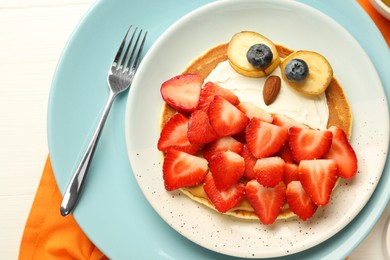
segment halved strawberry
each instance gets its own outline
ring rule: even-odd
[[[213,177],[211,173],[206,175],[204,183],[204,190],[208,197],[215,207],[219,212],[224,213],[240,204],[244,197],[245,188],[244,184],[239,182],[234,184],[229,188],[223,191],[219,190],[215,184]]]
[[[212,82],[207,82],[201,89],[200,93],[199,104],[198,108],[205,111],[208,111],[209,104],[213,101],[215,95],[219,95],[223,97],[227,100],[234,105],[238,105],[240,102],[237,96],[231,91],[227,89],[223,88],[216,84]]]
[[[215,131],[211,125],[209,121],[208,113],[202,110],[195,110],[195,111],[191,113],[189,120],[188,129],[188,138],[191,144],[204,144],[209,143],[218,139],[220,137],[219,136]]]
[[[254,171],[254,165],[256,164],[257,160],[257,158],[253,156],[253,155],[249,150],[246,145],[245,145],[242,151],[242,154],[241,154],[244,159],[245,163],[245,168],[244,177],[249,180],[256,179],[256,175]]]
[[[333,126],[328,129],[333,132],[333,138],[331,146],[329,152],[325,156],[325,158],[332,159],[336,161],[338,168],[339,172],[339,176],[346,179],[352,178],[356,174],[358,167],[358,161],[355,152],[353,148],[349,142],[347,137],[345,133],[342,129]]]
[[[218,189],[223,190],[227,189],[234,184],[243,176],[245,169],[245,165],[244,158],[238,154],[231,151],[222,151],[215,154],[208,160],[209,164],[210,171],[212,174],[216,185]]]
[[[249,121],[248,117],[237,108],[224,98],[221,96],[215,95],[213,100],[209,106],[208,112],[210,123],[216,132],[221,136],[230,136],[238,133],[244,130]]]
[[[274,223],[278,216],[285,202],[285,198],[286,188],[285,183],[281,182],[273,188],[267,188],[259,184],[257,180],[251,180],[246,184],[245,191],[246,197],[248,201],[263,224],[270,224]]]
[[[211,156],[220,151],[227,151],[229,150],[238,154],[241,154],[243,149],[243,144],[238,141],[232,137],[230,136],[225,136],[227,137],[222,137],[211,143],[207,144],[203,150],[203,155],[208,161]]]
[[[284,182],[286,185],[293,181],[299,181],[299,167],[297,164],[291,163],[287,163],[285,164],[284,175]]]
[[[279,182],[283,181],[284,177],[284,170],[285,164],[284,160],[279,157],[265,157],[267,158],[263,158],[257,159],[257,160],[253,168],[257,181],[261,184],[266,187],[275,187]]]
[[[203,158],[199,157],[180,151],[173,149],[169,149],[165,157],[163,165],[163,177],[166,190],[171,191],[179,188],[186,187],[194,186],[202,183],[208,171],[208,165],[207,161]]]
[[[160,91],[163,99],[172,107],[178,111],[188,113],[193,111],[197,109],[200,95],[201,88],[203,83],[203,78],[198,74],[183,74],[174,77],[164,82],[161,86]]]
[[[260,108],[252,103],[248,102],[240,102],[237,107],[239,110],[246,114],[249,119],[251,119],[254,117],[260,118],[261,120],[265,122],[272,123],[273,119],[272,115],[266,111]]]
[[[159,150],[163,152],[167,152],[171,148],[187,152],[187,153],[194,154],[199,151],[203,147],[200,145],[190,143],[187,135],[188,131],[188,118],[180,113],[178,113],[173,116],[170,119],[164,126],[160,134],[159,140],[157,145]]]
[[[272,123],[276,125],[288,128],[292,127],[292,126],[304,128],[308,128],[308,126],[304,124],[300,123],[293,119],[284,115],[278,114],[274,114]]]
[[[262,158],[274,155],[283,147],[286,142],[288,138],[288,129],[283,127],[278,126],[268,123],[262,121],[258,118],[252,118],[248,125],[246,129],[246,137],[247,145],[249,149],[254,156],[258,158]]]
[[[328,151],[331,145],[333,135],[331,131],[322,130],[308,129],[297,127],[290,127],[289,132],[289,146],[292,153],[295,161],[299,162],[303,160],[321,159]]]
[[[304,221],[310,218],[316,211],[318,207],[317,205],[313,203],[309,195],[304,190],[300,181],[292,181],[287,185],[286,194],[286,199],[290,209],[301,219]]]
[[[299,177],[303,187],[314,203],[319,206],[325,206],[329,202],[332,191],[335,185],[337,179],[337,175],[338,171],[336,161],[329,159],[321,159],[317,160],[302,160],[299,165]]]

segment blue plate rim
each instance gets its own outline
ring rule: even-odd
[[[55,92],[57,76],[61,73],[62,66],[64,66],[63,59],[72,49],[74,45],[74,42],[80,32],[82,27],[86,25],[94,14],[107,0],[100,0],[93,5],[75,30],[64,50],[53,79],[52,88],[50,92],[48,115],[48,128],[49,150],[51,153],[51,159],[56,178],[59,184],[60,190],[63,190],[64,186],[63,181],[58,181],[58,173],[61,172],[61,167],[57,157],[56,157],[54,145],[55,145],[52,134],[54,130],[52,124],[54,115],[52,109]],[[387,193],[382,190],[382,203],[376,205],[368,216],[375,221],[369,223],[365,223],[365,228],[361,228],[360,233],[361,235],[354,245],[349,245],[349,250],[344,251],[344,256],[359,244],[369,232],[379,218],[388,203],[390,196],[390,192]],[[382,36],[369,17],[357,4],[350,1],[349,4],[353,7],[352,10],[357,12],[358,16],[363,19],[363,23],[374,30],[371,34],[375,35],[375,39],[379,43],[381,48],[387,46]],[[335,4],[344,8],[345,8],[345,3],[340,3],[337,1],[328,1],[329,5],[328,7],[325,3],[320,3],[314,1],[307,3],[309,1],[299,1],[308,4],[329,14],[335,19],[341,20],[341,22],[348,23],[339,16],[339,13],[331,9],[330,4],[335,8]],[[379,66],[378,72],[380,75],[384,85],[387,98],[388,100],[389,92],[389,85],[390,77],[386,77],[383,73],[384,68]],[[367,47],[367,43],[362,43],[375,65],[377,65],[380,58],[378,58],[374,51]],[[76,221],[82,226],[84,221],[83,216],[75,214]],[[94,235],[86,229],[86,232],[94,242]],[[387,162],[384,171],[388,176],[389,167]],[[360,36],[353,35],[361,42]],[[381,191],[380,187],[376,189]],[[390,184],[388,180],[386,184]]]

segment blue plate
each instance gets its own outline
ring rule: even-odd
[[[96,2],[77,28],[65,49],[55,74],[50,95],[48,119],[48,139],[53,169],[61,192],[63,192],[95,126],[108,96],[108,89],[106,85],[106,74],[124,33],[130,24],[137,25],[149,31],[146,49],[152,44],[163,31],[179,18],[190,11],[211,1],[202,0],[192,1],[168,0],[164,1],[154,0],[137,1],[115,0],[102,0]],[[124,128],[124,115],[127,96],[122,94],[114,104],[101,138],[84,192],[74,215],[78,223],[92,241],[110,258],[119,259],[131,258],[144,259],[166,258],[173,259],[228,259],[226,255],[221,255],[203,248],[186,239],[166,224],[151,207],[144,197],[136,182],[130,167],[127,155]],[[336,20],[356,38],[371,58],[381,78],[388,100],[390,88],[390,60],[389,49],[375,25],[355,1],[319,0],[303,0],[302,2],[322,11]],[[378,185],[370,200],[358,216],[346,227],[330,239],[315,247],[288,257],[292,259],[317,258],[344,258],[360,243],[372,228],[388,203],[390,196],[390,176],[388,162]]]

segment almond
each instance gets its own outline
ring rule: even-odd
[[[280,90],[281,84],[281,80],[279,76],[269,76],[265,82],[263,90],[263,98],[264,102],[267,106],[273,103],[277,96]]]

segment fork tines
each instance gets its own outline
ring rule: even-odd
[[[143,30],[136,27],[131,35],[131,36],[128,42],[128,37],[133,26],[130,26],[121,44],[114,61],[115,66],[117,70],[123,69],[123,72],[130,70],[130,73],[134,73],[137,68],[138,67],[142,51],[147,34],[146,30],[143,34],[143,31]],[[143,35],[142,40],[141,39],[142,33]],[[138,51],[136,53],[137,47]],[[129,53],[130,49],[132,51]],[[140,39],[141,41],[139,46]],[[123,52],[124,47],[125,51]],[[137,35],[138,29],[139,31]]]

